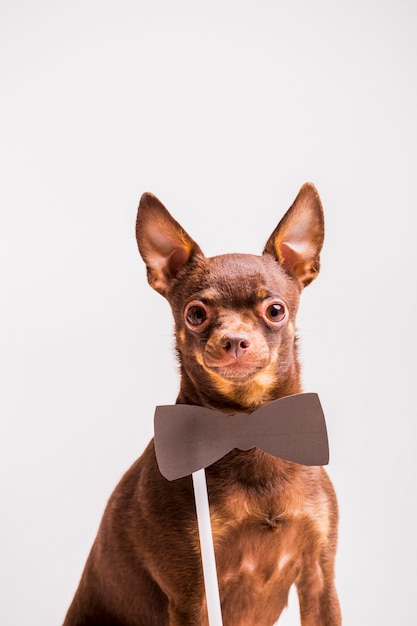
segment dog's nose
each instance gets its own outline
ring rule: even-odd
[[[243,356],[248,348],[250,347],[250,338],[245,334],[227,334],[222,337],[221,342],[221,346],[229,356],[236,358]]]

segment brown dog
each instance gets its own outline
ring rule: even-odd
[[[137,242],[146,265],[150,285],[169,300],[175,320],[176,345],[181,368],[181,387],[176,403],[209,406],[227,414],[250,412],[267,402],[302,391],[294,325],[301,290],[317,276],[324,233],[324,219],[320,199],[313,185],[305,184],[266,244],[262,256],[231,254],[206,259],[198,246],[151,193],[142,195],[137,216]],[[298,590],[302,626],[340,626],[341,616],[333,580],[338,517],[335,493],[324,469],[285,462],[254,448],[247,451],[234,450],[206,470],[224,626],[272,626],[286,605],[290,587],[295,584]],[[65,626],[205,626],[208,622],[191,477],[169,482],[159,473],[152,440],[147,449],[122,479],[110,499],[74,599],[66,617]]]

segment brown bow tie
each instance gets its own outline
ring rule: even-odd
[[[304,465],[326,465],[329,460],[328,438],[324,416],[318,395],[314,393],[303,393],[282,398],[265,405],[250,414],[240,413],[229,416],[212,409],[194,405],[176,404],[156,407],[154,420],[155,436],[155,448],[158,465],[162,475],[169,480],[177,479],[191,474],[199,469],[207,467],[224,456],[233,449],[248,450],[255,447],[278,458]]]

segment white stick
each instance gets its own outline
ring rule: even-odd
[[[214,546],[211,526],[209,504],[205,471],[204,468],[197,471],[192,474],[200,541],[202,560],[209,624],[211,626],[222,626],[222,617],[215,559]]]

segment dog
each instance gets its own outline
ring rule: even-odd
[[[301,392],[300,367],[297,351],[296,317],[301,291],[318,276],[320,255],[324,237],[324,215],[318,192],[311,183],[306,183],[267,241],[262,255],[228,254],[206,258],[200,248],[154,195],[145,192],[140,201],[136,226],[138,249],[145,263],[149,284],[167,299],[172,308],[181,378],[177,403],[205,406],[230,415],[239,412],[248,413],[273,400]],[[334,580],[334,565],[337,539],[338,509],[334,489],[323,467],[309,467],[275,458],[256,448],[243,451],[235,449],[206,469],[212,527],[224,626],[273,626],[287,603],[289,590],[294,583],[299,595],[301,626],[341,626],[341,615]],[[208,621],[198,533],[191,476],[169,482],[159,473],[153,439],[142,455],[126,473],[111,496],[77,590],[63,626],[207,626]]]

